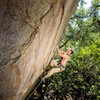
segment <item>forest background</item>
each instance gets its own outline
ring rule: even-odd
[[[76,9],[70,20],[68,25],[66,29],[65,28],[64,36],[59,46],[62,51],[68,51],[66,50],[71,49],[75,52],[74,53],[71,57],[66,66],[66,68],[64,72],[58,73],[53,75],[44,82],[44,83],[37,85],[38,88],[37,89],[31,97],[30,100],[75,100],[100,100],[100,0],[80,0]],[[58,60],[58,64],[60,62],[60,58],[56,51],[55,57],[54,58]],[[49,70],[49,65],[47,70]],[[32,91],[31,95],[33,93]]]
[[[64,51],[71,49],[75,52],[74,53],[71,57],[70,62],[69,60],[66,66],[66,70],[64,72],[57,74],[53,75],[52,77],[48,79],[49,83],[46,91],[45,94],[46,95],[48,94],[52,96],[52,98],[58,98],[62,100],[70,98],[76,99],[89,100],[100,100],[100,0],[88,0],[87,2],[84,0],[80,0],[80,1],[77,8],[75,12],[72,16],[69,23],[67,28],[66,28],[64,37],[60,45],[61,50]],[[55,58],[55,59],[59,59],[59,58],[58,54]]]

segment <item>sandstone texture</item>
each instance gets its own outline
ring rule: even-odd
[[[39,77],[43,72],[49,63],[55,52],[55,47],[59,42],[63,36],[63,32],[66,27],[71,16],[78,2],[77,0],[0,0],[0,100],[24,100],[27,95],[29,92],[35,85]]]

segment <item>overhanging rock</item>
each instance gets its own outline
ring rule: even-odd
[[[48,64],[50,60],[53,56],[55,47],[59,42],[62,36],[63,36],[63,32],[73,12],[78,1],[76,0],[0,0],[0,100],[24,100],[26,96],[31,89],[33,87],[34,87],[36,82],[40,75],[41,75]]]

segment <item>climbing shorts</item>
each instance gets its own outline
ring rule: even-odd
[[[63,71],[64,71],[66,66],[65,66],[61,64],[59,66],[62,72]]]

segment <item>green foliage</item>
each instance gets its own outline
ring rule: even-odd
[[[93,3],[96,7],[99,2],[100,4],[100,0],[93,0]]]
[[[100,65],[99,67],[100,61],[100,40],[95,41],[90,44],[89,42],[88,46],[82,47],[81,47],[79,51],[73,55],[70,61],[68,62],[66,67],[67,67],[65,71],[61,73],[57,74],[55,74],[51,79],[50,78],[51,82],[48,87],[48,89],[54,89],[56,93],[57,90],[58,91],[62,91],[62,92],[67,94],[68,93],[69,93],[74,96],[75,95],[76,97],[83,95],[84,95],[84,97],[90,98],[99,99],[100,92],[99,88],[100,82],[99,83],[100,78],[99,73],[100,75]]]
[[[48,89],[52,89],[56,92],[55,93],[59,91],[59,92],[63,93],[63,95],[71,94],[75,99],[81,97],[83,97],[89,100],[93,99],[95,100],[99,100],[100,98],[100,88],[99,90],[100,84],[100,24],[97,23],[97,21],[100,21],[99,9],[96,9],[90,16],[86,17],[84,17],[91,13],[91,9],[94,9],[98,3],[99,0],[95,0],[92,2],[92,6],[87,10],[86,10],[82,7],[83,5],[81,4],[81,8],[78,8],[73,16],[80,15],[77,17],[75,17],[70,20],[68,27],[66,30],[64,38],[61,44],[62,46],[69,38],[69,40],[65,46],[61,49],[64,50],[71,48],[74,50],[74,54],[71,57],[66,66],[66,70],[63,72],[56,74],[49,79],[51,83],[49,84]],[[81,3],[85,4],[84,3],[86,2],[81,1]],[[83,16],[83,17],[79,17],[79,16]],[[58,57],[57,55],[56,59]]]

